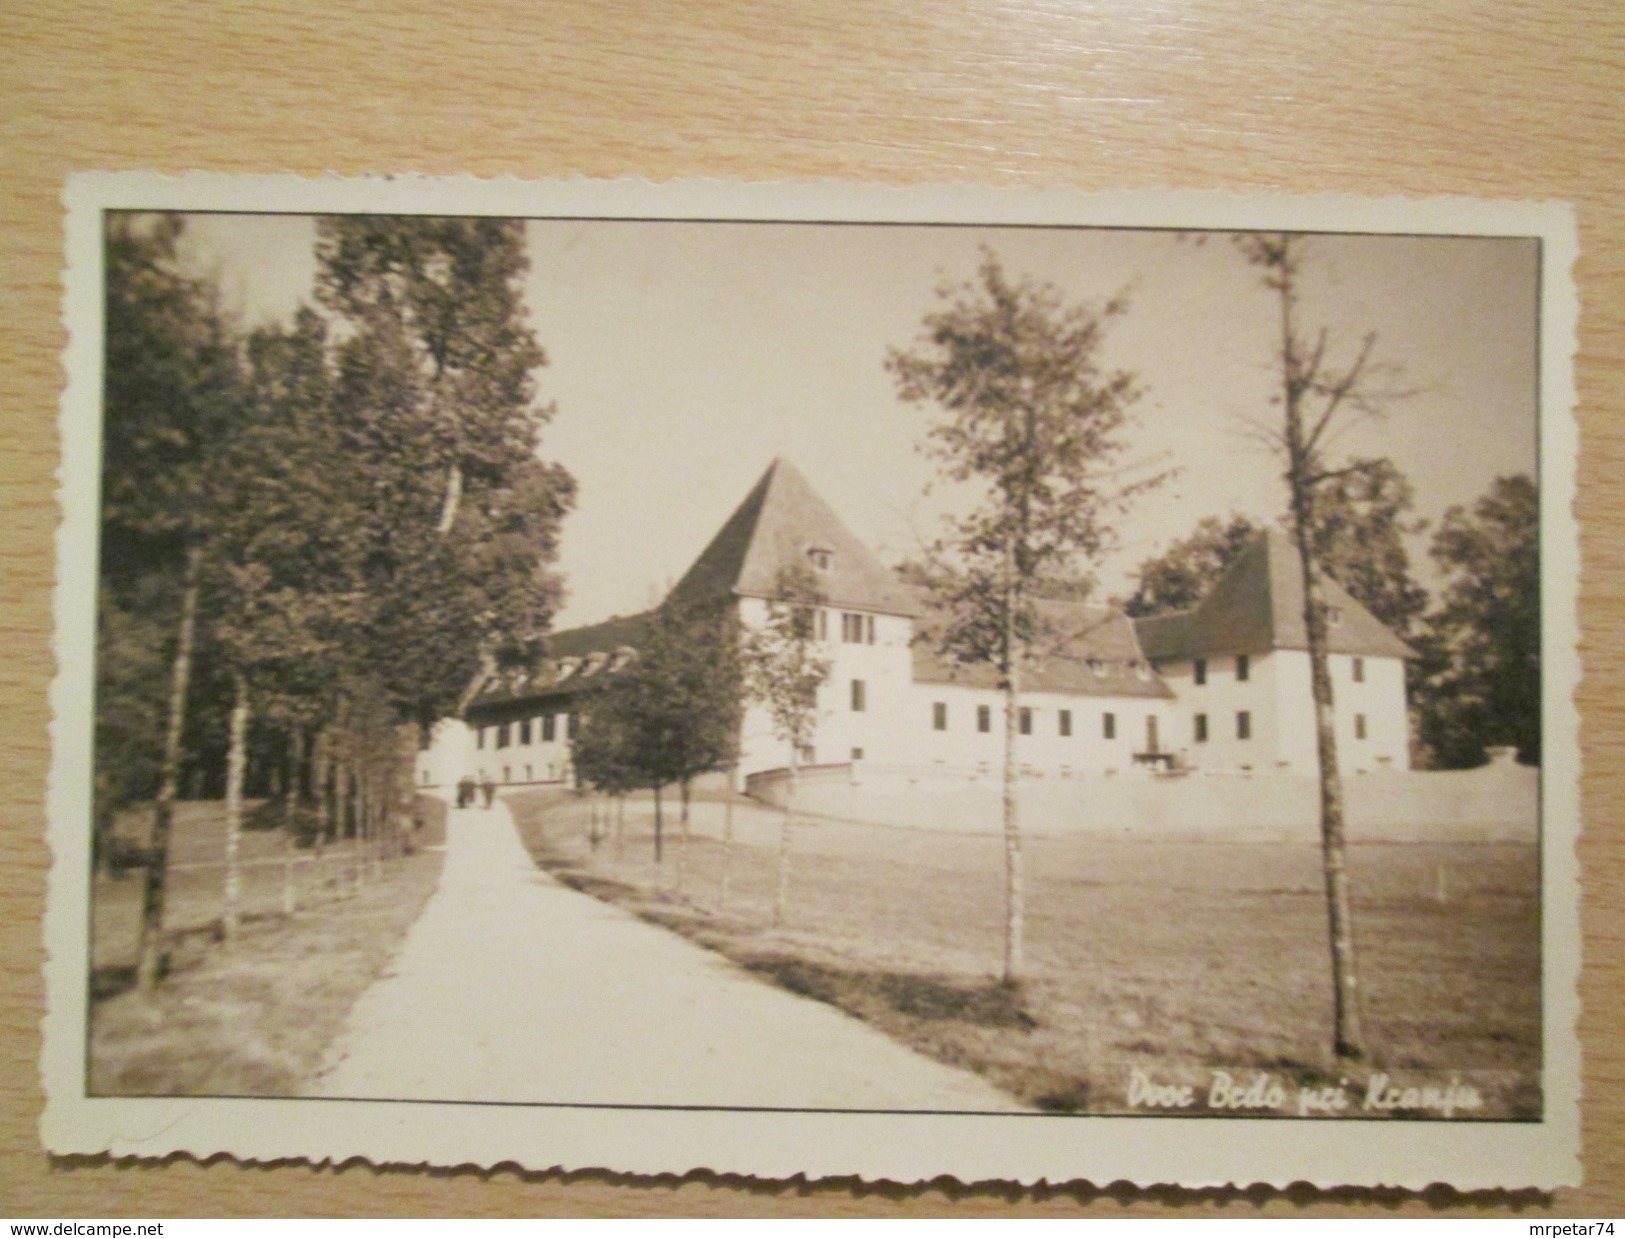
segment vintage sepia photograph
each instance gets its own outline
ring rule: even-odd
[[[1576,825],[1543,809],[1553,745],[1550,600],[1573,597],[1546,489],[1543,391],[1548,241],[1530,230],[1129,225],[1039,221],[360,210],[225,210],[203,204],[98,210],[92,395],[99,431],[90,666],[93,728],[83,766],[83,868],[58,875],[83,913],[77,968],[84,1099],[307,1100],[336,1123],[349,1102],[587,1110],[982,1117],[1124,1135],[1193,1118],[1317,1130],[1568,1125],[1550,1096],[1551,854]]]

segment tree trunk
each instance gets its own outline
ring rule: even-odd
[[[1299,528],[1298,544],[1304,567],[1305,618],[1308,634],[1318,754],[1323,872],[1327,902],[1334,995],[1334,1043],[1337,1056],[1354,1060],[1364,1056],[1360,993],[1346,857],[1345,804],[1336,741],[1334,699],[1326,646],[1325,611],[1314,575],[1306,530]]]
[[[1305,362],[1300,358],[1293,316],[1296,296],[1291,263],[1282,263],[1277,284],[1281,306],[1283,392],[1289,488],[1295,540],[1299,553],[1318,755],[1323,873],[1327,904],[1334,999],[1334,1046],[1337,1057],[1353,1059],[1364,1057],[1361,1006],[1346,859],[1344,797],[1337,750],[1333,688],[1328,665],[1326,615],[1317,574],[1313,540],[1315,524],[1314,487],[1315,454],[1305,439],[1302,403],[1307,383]]]
[[[290,826],[303,799],[302,790],[304,758],[304,731],[301,723],[290,722],[288,736],[287,767],[284,782],[283,819],[285,827]]]
[[[624,793],[616,793],[615,799],[614,853],[616,861],[620,862],[623,858],[624,851],[625,797]]]
[[[441,515],[437,527],[437,533],[442,537],[449,533],[453,526],[457,514],[463,487],[463,474],[459,463],[454,461],[448,468],[446,484]]]
[[[732,789],[733,781],[732,771],[730,770],[728,788],[724,801],[724,808],[721,868],[717,906],[719,914],[725,909],[730,896],[731,872],[733,857],[733,831],[734,827]]]
[[[331,794],[331,729],[325,726],[318,730],[312,747],[311,760],[312,790],[315,802],[315,853],[319,859],[325,842],[330,838],[332,827]]]
[[[289,830],[284,832],[283,844],[282,885],[282,908],[284,916],[291,917],[297,912],[295,835]]]
[[[241,918],[241,888],[240,847],[243,819],[243,799],[246,764],[246,742],[250,711],[249,693],[246,677],[240,672],[233,672],[233,703],[229,718],[225,798],[225,876],[222,936],[229,941],[239,933]]]
[[[683,894],[685,888],[689,855],[690,833],[689,807],[690,803],[690,783],[688,779],[680,781],[680,828],[679,847],[676,866],[676,891],[679,895]]]
[[[661,787],[657,784],[653,790],[655,831],[654,832],[654,853],[656,864],[663,863],[663,825]]]
[[[167,885],[167,863],[174,805],[181,772],[182,746],[195,633],[203,554],[201,542],[194,542],[187,547],[178,638],[172,666],[160,784],[156,799],[143,894],[137,981],[140,992],[151,994],[159,983],[163,954],[163,924]]]
[[[786,920],[790,890],[796,790],[799,779],[798,753],[792,747],[785,807],[782,819],[777,862],[777,881],[773,917],[773,925],[782,925]]]
[[[1016,754],[1019,714],[1020,664],[1016,633],[1017,590],[1011,549],[1007,546],[1005,559],[1004,640],[1005,662],[1005,723],[1002,794],[1006,916],[1003,963],[1003,979],[1008,985],[1021,980],[1024,968],[1024,890]]]

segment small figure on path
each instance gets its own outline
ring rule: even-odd
[[[476,800],[476,784],[474,778],[470,775],[466,775],[457,783],[457,796],[456,805],[459,809],[471,806]]]
[[[484,806],[488,811],[492,806],[496,790],[496,784],[488,775],[482,783],[480,788],[483,795],[484,802]]]

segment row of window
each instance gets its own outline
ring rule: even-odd
[[[1248,655],[1238,655],[1235,660],[1235,678],[1237,682],[1244,682],[1250,679],[1250,659]],[[1194,660],[1193,669],[1193,683],[1198,686],[1205,685],[1208,679],[1208,663],[1206,659],[1199,658]]]
[[[948,705],[944,702],[933,702],[932,707],[932,726],[935,731],[948,731]],[[993,707],[979,704],[976,708],[976,730],[981,733],[991,733],[993,722]],[[1057,713],[1057,732],[1060,737],[1067,738],[1073,736],[1073,712],[1069,709],[1059,709]],[[1017,721],[1019,734],[1032,735],[1034,728],[1034,709],[1030,707],[1019,707]],[[1102,738],[1110,740],[1117,736],[1116,714],[1110,712],[1103,712],[1102,716]]]
[[[1235,716],[1236,740],[1248,740],[1252,737],[1250,710],[1237,711]],[[1209,738],[1209,716],[1204,713],[1199,713],[1194,716],[1194,742],[1205,743]],[[1366,740],[1368,731],[1366,715],[1358,713],[1354,715],[1354,732],[1356,740]]]
[[[841,612],[841,643],[874,645],[876,641],[875,615],[852,612]],[[797,626],[803,639],[810,638],[820,642],[829,642],[829,612],[822,609],[804,608],[797,611]]]
[[[1193,683],[1199,686],[1207,684],[1209,667],[1207,659],[1197,658],[1193,664]],[[1235,681],[1240,682],[1248,681],[1250,677],[1250,659],[1248,655],[1238,655],[1235,659]],[[1365,666],[1363,657],[1356,656],[1351,659],[1351,674],[1352,682],[1359,683],[1365,682]]]
[[[1194,742],[1203,744],[1209,740],[1209,716],[1204,713],[1199,713],[1194,716]],[[1247,740],[1251,738],[1251,712],[1244,710],[1236,712],[1236,739]]]
[[[477,732],[477,748],[486,749],[488,742],[488,731],[493,746],[499,750],[514,745],[527,746],[539,737],[539,742],[548,743],[557,740],[561,728],[566,738],[574,740],[578,732],[579,716],[574,713],[550,714],[492,725],[481,725]],[[558,725],[562,718],[563,726]]]

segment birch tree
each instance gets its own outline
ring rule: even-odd
[[[1124,459],[1131,409],[1141,392],[1135,375],[1105,366],[1102,352],[1109,323],[1127,310],[1124,300],[1069,305],[1055,286],[1008,278],[997,257],[987,250],[975,280],[939,290],[939,308],[925,315],[922,334],[910,351],[892,349],[886,362],[904,402],[933,409],[935,416],[920,449],[938,463],[942,479],[970,489],[976,506],[953,522],[933,550],[943,567],[935,598],[948,617],[937,638],[943,653],[995,667],[1005,706],[1002,809],[1005,868],[1004,981],[1014,984],[1022,978],[1025,901],[1016,753],[1023,669],[1052,635],[1034,605],[1048,578],[1064,579],[1075,590],[1079,566],[1095,563],[1114,538],[1111,519],[1136,495],[1162,479],[1152,472],[1135,477]]]
[[[164,694],[161,740],[154,736],[157,782],[142,899],[137,981],[143,992],[155,989],[161,972],[167,864],[174,805],[179,794],[207,551],[214,511],[222,492],[221,455],[231,441],[241,394],[238,339],[220,311],[212,284],[184,273],[177,254],[185,223],[178,216],[109,215],[105,240],[104,448],[101,577],[103,594],[113,608],[135,595],[167,605],[166,625],[172,634]],[[122,756],[117,750],[98,751],[98,787],[111,790]],[[116,689],[125,668],[114,661],[98,667],[100,686]],[[103,643],[104,654],[118,647]]]
[[[816,641],[816,611],[826,602],[810,569],[798,564],[780,569],[763,625],[748,629],[744,642],[745,683],[750,700],[765,709],[776,737],[787,745],[788,784],[779,840],[773,922],[782,925],[788,910],[795,817],[795,800],[802,754],[813,742],[819,718],[818,691],[828,677],[832,663]]]
[[[1334,433],[1353,419],[1372,416],[1399,393],[1381,389],[1382,371],[1374,361],[1375,335],[1367,333],[1352,350],[1340,350],[1327,327],[1309,328],[1303,324],[1300,299],[1307,240],[1290,233],[1241,235],[1236,241],[1245,259],[1261,271],[1263,285],[1278,303],[1279,422],[1268,425],[1265,433],[1284,461],[1291,535],[1299,552],[1319,769],[1320,827],[1334,997],[1334,1051],[1339,1058],[1358,1059],[1365,1055],[1361,994],[1347,870],[1344,791],[1338,760],[1333,691],[1328,658],[1328,623],[1321,585],[1324,547],[1321,514],[1329,494],[1350,479],[1371,471],[1374,463],[1360,460],[1337,468],[1328,463],[1327,450]]]

